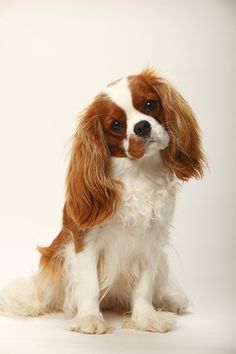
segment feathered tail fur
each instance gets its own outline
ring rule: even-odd
[[[64,298],[65,294],[65,289],[63,269],[64,261],[64,251],[66,243],[70,239],[68,233],[61,231],[49,247],[37,247],[41,254],[40,264],[38,273],[32,277],[15,279],[5,286],[0,293],[0,314],[11,316],[19,316],[23,317],[30,316],[37,316],[51,312],[59,311],[63,309]]]

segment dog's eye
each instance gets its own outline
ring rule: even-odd
[[[118,120],[114,120],[111,124],[111,130],[115,132],[121,132],[124,128],[124,123]]]
[[[144,104],[144,107],[145,111],[149,113],[150,112],[152,112],[156,110],[158,106],[158,101],[154,100],[150,100],[149,99],[145,100],[143,104]]]

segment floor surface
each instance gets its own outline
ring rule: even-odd
[[[122,318],[119,314],[105,313],[104,316],[113,326],[114,331],[110,334],[100,335],[86,335],[67,331],[71,321],[65,318],[63,314],[54,314],[37,318],[32,318],[23,320],[4,317],[0,317],[0,354],[25,354],[29,353],[38,354],[54,353],[61,354],[72,354],[76,353],[89,354],[109,354],[114,353],[121,354],[132,353],[137,354],[141,353],[196,354],[230,354],[236,353],[235,340],[233,344],[233,325],[229,325],[232,321],[230,320],[231,316],[227,311],[214,311],[211,313],[199,308],[197,313],[192,311],[185,315],[178,316],[176,329],[171,332],[164,334],[140,332],[129,330],[120,329]]]

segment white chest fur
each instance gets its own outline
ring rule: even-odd
[[[143,162],[139,165],[128,159],[112,158],[112,168],[113,178],[122,182],[123,186],[120,204],[114,217],[101,226],[93,229],[87,239],[88,242],[92,241],[99,255],[99,272],[100,284],[102,288],[109,288],[124,274],[133,278],[139,273],[142,263],[147,261],[152,263],[154,268],[158,260],[158,256],[168,240],[168,229],[174,210],[176,187],[176,182],[166,169],[157,160],[155,165],[153,165],[153,160]]]
[[[153,224],[160,229],[167,228],[172,218],[175,202],[176,186],[176,182],[172,175],[166,170],[160,161],[156,160],[152,158],[139,162],[128,159],[113,159],[113,174],[114,178],[120,180],[123,184],[123,188],[121,200],[116,217],[122,225],[133,228],[137,228],[140,232],[145,233]]]

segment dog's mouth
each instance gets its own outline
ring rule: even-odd
[[[169,140],[170,139],[166,139],[166,137],[162,136],[158,137],[154,136],[145,137],[145,138],[140,137],[133,134],[129,137],[128,143],[127,156],[133,159],[139,159],[143,157],[145,154],[145,156],[149,156],[155,154],[158,150],[162,150],[166,148],[168,144]]]
[[[145,144],[149,145],[148,144],[156,143],[159,141],[157,139],[151,138],[148,138],[144,139]]]
[[[161,143],[160,139],[152,137],[144,139],[144,144],[145,148],[148,148],[149,146],[153,146],[157,145]]]
[[[155,139],[151,137],[147,138],[143,138],[132,135],[129,140],[129,147],[127,152],[129,157],[132,158],[138,159],[143,157],[144,156],[151,145],[157,144],[157,139]]]
[[[150,146],[156,146],[156,148],[160,150],[164,149],[168,146],[169,142],[169,138],[168,134],[164,134],[162,135],[153,137],[149,137],[145,139],[144,140],[145,147],[148,148]]]

